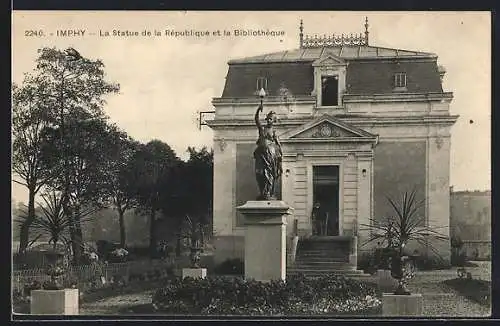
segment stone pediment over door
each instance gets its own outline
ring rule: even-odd
[[[280,137],[283,142],[306,141],[344,141],[377,142],[378,136],[370,133],[364,130],[343,122],[329,115],[326,114],[297,128],[288,131],[281,135]]]
[[[344,66],[347,64],[344,60],[329,53],[325,54],[327,55],[324,55],[320,58],[314,61],[312,65],[315,67],[318,66]]]

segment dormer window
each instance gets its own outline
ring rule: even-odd
[[[345,92],[346,86],[346,73],[347,63],[342,59],[330,53],[326,53],[325,55],[313,62],[314,72],[314,89],[311,95],[316,95],[316,110],[327,110],[324,112],[331,112],[331,110],[342,110],[342,97]]]
[[[407,78],[406,73],[400,72],[401,73],[396,73],[394,76],[394,88],[397,90],[406,90],[407,84]]]
[[[264,89],[266,91],[268,90],[267,85],[267,78],[263,77],[259,77],[258,79],[257,77],[256,93],[257,93],[262,89]]]

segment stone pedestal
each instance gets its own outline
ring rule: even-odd
[[[355,270],[357,269],[357,250],[358,238],[357,236],[353,236],[351,239],[350,245],[349,262],[349,263],[354,271]]]
[[[249,279],[251,278],[258,281],[285,280],[286,276],[286,225],[287,215],[291,214],[293,209],[282,201],[249,201],[243,205],[236,208],[244,215],[245,233],[245,278]]]
[[[205,268],[183,268],[182,271],[182,278],[190,277],[193,278],[206,278],[207,274],[207,269]]]
[[[398,295],[384,293],[382,296],[382,316],[396,316],[400,317],[411,316],[423,316],[423,298],[422,294]]]
[[[79,315],[79,289],[62,289],[60,290],[31,290],[31,296],[30,313],[34,315]]]
[[[392,292],[397,288],[398,284],[398,280],[394,279],[391,275],[391,271],[389,270],[385,270],[379,269],[381,270],[377,270],[376,278],[379,291],[383,293],[388,293]]]

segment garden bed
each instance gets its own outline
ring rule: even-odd
[[[80,298],[78,303],[82,304],[99,301],[108,298],[123,295],[138,293],[157,288],[161,286],[163,279],[158,279],[154,280],[137,280],[129,282],[110,284],[108,283],[102,287],[90,288],[79,291]],[[17,291],[13,295],[13,309],[14,313],[29,314],[30,312],[30,296]]]
[[[232,279],[217,277],[211,277],[204,279],[195,279],[187,278],[183,280],[179,278],[168,280],[166,284],[153,295],[151,313],[171,315],[187,314],[204,315],[252,315],[275,316],[316,315],[354,316],[358,315],[376,315],[380,313],[381,302],[377,296],[376,288],[363,282],[336,275],[330,275],[313,279],[306,278],[301,275],[291,277],[286,282],[274,281],[266,283],[236,277]],[[145,306],[137,306],[138,313],[144,313]],[[135,311],[132,306],[128,311]]]
[[[456,278],[443,281],[443,283],[447,285],[455,290],[465,297],[486,307],[491,307],[491,282],[489,281],[474,279],[466,279]]]

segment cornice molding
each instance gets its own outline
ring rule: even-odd
[[[284,101],[282,96],[267,96],[264,101],[264,105],[281,105],[286,103],[291,104],[314,104],[316,101],[316,97],[309,95],[293,95],[289,101]],[[253,105],[258,106],[260,103],[260,99],[252,96],[252,97],[226,98],[221,97],[212,99],[212,106],[237,105]]]
[[[287,138],[279,140],[282,143],[368,143],[377,143],[378,137],[331,137],[329,138]]]
[[[344,94],[343,99],[343,103],[355,103],[378,102],[406,102],[408,101],[415,102],[442,101],[451,101],[453,98],[453,92],[445,92],[443,93],[406,93],[384,94]]]
[[[344,93],[342,97],[343,103],[364,103],[395,102],[413,102],[446,101],[451,101],[453,98],[453,92],[444,92],[442,93],[398,93],[376,94],[354,94]],[[315,104],[317,99],[315,95],[295,95],[287,102],[284,101],[282,96],[267,96],[264,102],[265,105],[281,105],[285,103],[292,104]],[[256,106],[260,104],[260,99],[253,96],[248,97],[230,98],[223,97],[212,98],[212,106],[237,105],[254,105]]]
[[[438,124],[453,125],[459,117],[458,115],[437,115],[415,116],[368,116],[344,117],[340,118],[343,122],[358,125],[405,125],[427,125]],[[207,125],[214,129],[231,129],[235,127],[255,127],[255,122],[250,119],[231,119],[215,119],[206,121]],[[289,118],[291,119],[282,118],[276,125],[277,128],[281,127],[286,127],[299,126],[309,122],[316,117],[311,116],[307,118]]]

